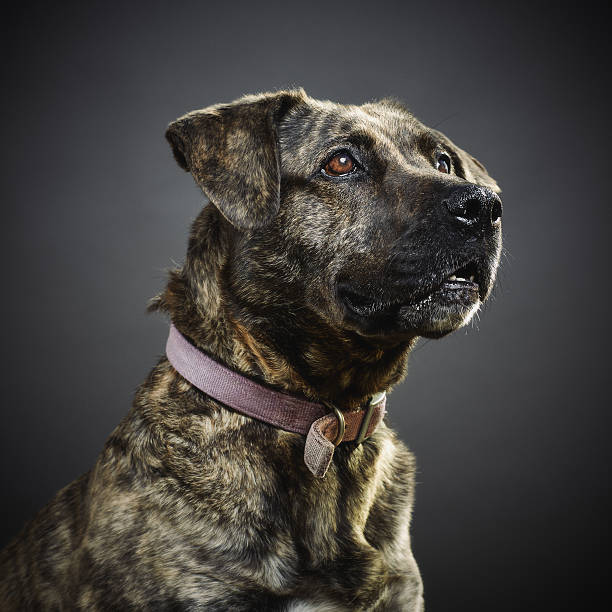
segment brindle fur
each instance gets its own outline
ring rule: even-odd
[[[315,101],[300,90],[245,97],[232,104],[191,113],[170,125],[167,136],[179,165],[192,173],[214,205],[207,205],[193,224],[185,265],[171,272],[166,290],[153,301],[194,344],[232,368],[278,389],[315,400],[330,400],[345,410],[360,405],[374,392],[390,388],[402,379],[409,351],[419,335],[440,336],[459,326],[468,314],[443,315],[440,307],[425,316],[403,310],[400,322],[379,317],[367,322],[351,319],[337,297],[338,282],[350,282],[389,301],[400,293],[417,297],[430,287],[436,272],[476,255],[482,263],[484,299],[492,284],[500,246],[499,231],[470,240],[439,217],[440,199],[453,187],[475,183],[497,189],[481,165],[439,133],[426,128],[396,102],[387,100],[358,107]],[[132,409],[110,437],[93,469],[59,492],[0,555],[0,607],[4,610],[286,610],[422,610],[422,582],[411,552],[409,532],[415,472],[413,456],[384,424],[364,444],[340,444],[326,478],[314,478],[303,463],[304,438],[243,416],[224,407],[189,384],[162,358],[137,392]],[[369,176],[329,180],[319,172],[322,161],[335,144],[348,142],[366,160]],[[440,145],[452,155],[455,173],[442,176],[430,161]]]

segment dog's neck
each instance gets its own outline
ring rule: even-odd
[[[192,228],[186,262],[182,269],[172,270],[166,290],[152,302],[151,310],[162,310],[168,313],[177,328],[199,348],[230,368],[288,393],[302,395],[314,401],[330,401],[343,408],[354,408],[365,403],[376,392],[389,389],[403,378],[409,353],[414,341],[382,346],[355,333],[337,330],[309,311],[304,312],[298,321],[287,312],[287,326],[282,325],[283,321],[259,323],[256,317],[246,316],[235,305],[228,287],[226,272],[231,251],[231,228],[212,206],[207,206],[195,221]],[[275,317],[283,318],[283,313],[275,310]]]

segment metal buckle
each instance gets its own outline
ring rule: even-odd
[[[322,402],[333,411],[338,423],[338,432],[335,440],[332,442],[336,448],[342,441],[344,436],[345,430],[345,421],[343,413],[334,405],[328,402]]]
[[[363,418],[356,440],[355,440],[357,444],[361,444],[367,437],[367,433],[373,414],[374,410],[374,406],[380,402],[385,397],[385,392],[380,392],[369,398],[367,409],[367,411]]]

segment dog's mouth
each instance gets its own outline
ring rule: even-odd
[[[431,298],[434,294],[441,292],[446,293],[472,291],[478,296],[483,297],[486,291],[480,269],[476,261],[471,261],[450,273],[446,274],[436,282],[416,292],[414,296],[403,295],[393,299],[384,299],[382,292],[372,289],[366,293],[357,292],[354,287],[347,283],[340,284],[338,288],[339,297],[349,310],[362,317],[368,317],[387,313],[402,306],[416,305]]]
[[[446,277],[440,285],[438,290],[447,290],[451,291],[457,289],[462,290],[469,289],[474,290],[481,294],[481,276],[478,265],[475,261],[471,261]]]
[[[385,289],[372,285],[362,288],[348,282],[338,283],[338,296],[347,317],[361,328],[370,331],[394,328],[399,321],[404,321],[408,327],[423,328],[443,311],[453,319],[452,327],[456,328],[465,322],[485,297],[488,291],[486,275],[476,260],[471,260],[460,267],[435,276],[431,281],[414,286],[404,286],[399,295],[385,296]]]

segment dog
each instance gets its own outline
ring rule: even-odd
[[[422,611],[423,585],[410,546],[409,530],[414,490],[415,458],[383,422],[367,427],[364,414],[373,397],[402,381],[410,351],[419,337],[440,338],[466,324],[491,292],[500,256],[502,207],[497,184],[478,161],[439,132],[424,126],[400,103],[389,98],[357,106],[314,100],[301,89],[254,95],[187,114],[169,125],[166,135],[178,165],[191,174],[209,201],[192,225],[185,264],[170,272],[166,289],[151,302],[150,310],[166,312],[184,349],[233,374],[238,390],[254,385],[281,400],[323,405],[333,428],[330,454],[313,468],[305,459],[310,437],[251,417],[201,390],[164,355],[136,393],[131,411],[112,433],[93,468],[57,494],[0,554],[0,607],[4,610],[66,610],[349,611]],[[341,438],[340,421],[359,414],[360,439]]]

